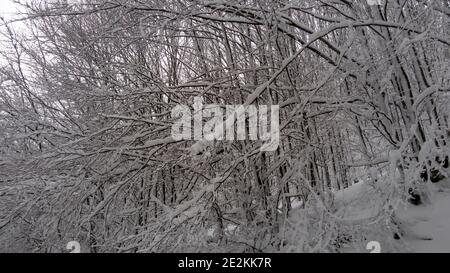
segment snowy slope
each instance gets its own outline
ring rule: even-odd
[[[334,206],[336,209],[335,214],[336,214],[345,219],[360,220],[369,218],[375,216],[376,208],[383,205],[382,198],[382,185],[359,182],[345,189],[336,192],[334,196]]]
[[[418,206],[409,204],[405,207],[401,206],[397,209],[396,214],[397,218],[401,221],[401,226],[403,233],[401,240],[396,240],[399,249],[403,252],[446,252],[450,253],[450,178],[435,184],[428,185],[431,193],[431,199],[430,204],[422,204]],[[366,183],[360,183],[352,185],[348,188],[335,193],[335,206],[340,214],[347,219],[368,219],[377,211],[376,207],[381,205],[382,199],[380,195],[377,195],[383,187],[382,185],[377,186]]]
[[[416,237],[405,238],[405,242],[409,250],[416,252],[445,252],[450,253],[450,188],[445,188],[441,185],[449,185],[450,180],[438,184],[435,189],[432,205],[428,205],[416,206],[410,205],[406,211],[403,211],[401,217],[409,223],[411,231],[418,236]],[[421,239],[417,238],[420,237],[430,239],[428,240]]]

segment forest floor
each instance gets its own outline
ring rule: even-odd
[[[403,252],[443,252],[450,253],[450,179],[446,179],[438,183],[429,185],[429,189],[430,195],[428,200],[419,205],[408,204],[399,206],[396,212],[396,216],[401,222],[401,227],[403,234],[402,239],[397,241],[399,249]],[[361,182],[351,186],[344,190],[335,193],[336,202],[335,206],[341,210],[339,214],[347,219],[363,219],[373,217],[375,212],[374,207],[382,205],[382,199],[380,193],[384,187],[379,185],[372,185],[368,183]],[[349,250],[348,251],[353,252],[356,250]]]
[[[405,238],[405,242],[410,251],[417,252],[445,252],[450,253],[450,186],[446,187],[442,185],[450,185],[450,181],[443,181],[437,184],[433,190],[432,203],[430,204],[417,206],[411,205],[404,211],[401,213],[401,217],[408,220],[410,230],[415,234],[420,236],[416,237]],[[420,238],[428,238],[425,240]]]

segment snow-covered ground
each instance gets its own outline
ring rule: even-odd
[[[388,221],[388,218],[380,218],[379,212],[386,208],[387,200],[391,199],[399,193],[396,185],[391,185],[387,182],[372,183],[367,181],[357,183],[347,188],[334,193],[333,209],[328,216],[341,223],[334,227],[344,227],[340,232],[350,240],[340,242],[339,252],[370,252],[369,242],[374,241],[380,243],[380,252],[443,252],[450,253],[450,178],[435,184],[429,183],[425,187],[429,193],[428,199],[423,197],[423,204],[415,205],[400,200],[396,203],[389,203],[395,207],[394,212],[396,221],[400,228],[401,238],[395,238],[394,234],[398,232],[396,226]],[[290,217],[291,229],[288,229],[286,237],[290,245],[281,251],[299,252],[308,251],[300,241],[305,240],[306,232],[296,236],[297,228],[304,224],[306,210],[301,208],[301,202],[296,202]],[[231,236],[234,232],[239,230],[236,225],[230,225],[225,228],[225,234]],[[215,233],[215,227],[211,227],[208,231],[208,237],[213,238]],[[334,232],[330,230],[324,232]]]
[[[432,199],[432,204],[416,206],[411,205],[404,211],[402,213],[401,217],[406,220],[412,232],[419,236],[415,237],[404,238],[407,248],[414,252],[445,252],[450,253],[450,187],[445,188],[444,185],[449,185],[450,181],[444,181],[436,185]]]
[[[400,225],[402,230],[403,235],[401,239],[397,240],[399,249],[403,252],[445,252],[450,253],[450,178],[439,183],[427,185],[430,193],[430,200],[418,205],[409,204],[405,205],[400,205],[395,212],[397,218],[401,221]],[[373,185],[361,182],[353,185],[345,190],[340,191],[335,194],[335,201],[336,213],[347,219],[368,219],[376,213],[378,206],[382,205],[382,196],[376,193],[386,194],[386,187],[382,185]]]

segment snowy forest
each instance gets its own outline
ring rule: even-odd
[[[255,253],[290,252],[368,252],[367,243],[375,241],[382,252],[450,252],[450,0],[43,0],[0,0],[10,2],[18,12],[0,18],[0,252],[68,252],[66,245],[72,241],[79,242],[81,251],[90,253],[209,252]],[[260,149],[265,142],[260,139],[182,139],[173,137],[172,131],[179,118],[172,110],[181,104],[192,110],[196,97],[205,105],[241,105],[245,109],[279,107],[277,131],[278,145],[269,150]],[[253,119],[249,110],[244,117],[245,136],[250,133]],[[240,117],[222,117],[222,125]],[[214,117],[205,115],[200,122],[206,122]]]

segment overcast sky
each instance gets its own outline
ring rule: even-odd
[[[7,18],[12,15],[16,12],[16,7],[14,3],[10,0],[0,0],[1,1],[0,10],[0,16]]]
[[[10,0],[0,0],[0,17],[2,17],[8,21],[12,19],[17,12],[17,5],[15,4]],[[16,22],[9,25],[11,26],[15,29],[20,29],[21,23],[22,22]],[[2,43],[4,37],[2,35],[0,38],[0,50],[4,50],[4,46]],[[4,64],[4,60],[0,57],[0,64]],[[2,22],[0,22],[0,30],[3,30]]]

